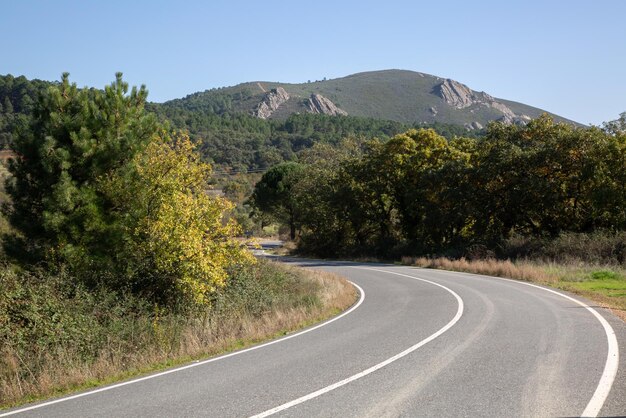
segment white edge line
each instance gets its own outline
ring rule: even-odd
[[[583,302],[560,292],[538,285],[522,281],[506,278],[463,272],[456,272],[448,270],[440,270],[449,272],[491,278],[523,285],[534,287],[554,294],[569,300],[583,307],[591,313],[602,325],[606,335],[608,344],[607,357],[604,369],[595,391],[580,417],[596,417],[600,412],[610,392],[618,371],[619,365],[619,348],[615,332],[606,319],[594,309]]]
[[[87,396],[106,391],[158,377],[196,367],[231,357],[279,343],[302,335],[311,332],[338,320],[354,311],[362,304],[365,299],[365,292],[360,286],[348,280],[348,282],[356,288],[360,294],[359,300],[350,309],[335,317],[322,323],[294,334],[259,345],[217,357],[197,362],[184,366],[158,373],[109,386],[74,395],[15,410],[0,414],[0,418],[36,409],[67,401]]]
[[[435,339],[444,333],[457,323],[463,314],[464,304],[459,295],[450,289],[440,284],[424,279],[404,274],[379,269],[360,267],[350,267],[352,268],[376,271],[405,277],[429,283],[444,289],[452,294],[456,299],[458,304],[458,308],[455,316],[446,325],[430,336],[414,345],[388,359],[345,379],[306,395],[253,416],[250,418],[261,418],[269,416],[315,398],[370,374],[409,354]]]

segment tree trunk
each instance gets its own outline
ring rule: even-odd
[[[295,240],[296,236],[296,228],[294,223],[292,221],[290,224],[290,237],[292,241]]]

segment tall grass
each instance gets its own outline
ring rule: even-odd
[[[44,274],[17,273],[6,268],[0,272],[0,405],[5,407],[29,400],[104,383],[197,358],[213,355],[263,340],[330,316],[350,306],[356,300],[356,291],[344,280],[329,274],[302,270],[262,261],[257,266],[242,268],[232,273],[230,285],[214,296],[211,306],[201,311],[169,310],[147,305],[138,300],[104,291],[88,292],[67,286],[66,278],[48,277]]]
[[[513,262],[509,260],[498,260],[493,258],[477,260],[469,260],[464,258],[456,259],[451,259],[443,257],[434,258],[420,257],[402,257],[402,263],[421,267],[465,272],[509,278],[526,281],[535,282],[551,283],[557,280],[555,276],[550,274],[543,268],[529,261],[523,261]]]

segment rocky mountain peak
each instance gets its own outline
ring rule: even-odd
[[[253,115],[257,117],[262,119],[266,119],[270,117],[282,104],[289,100],[290,96],[282,87],[278,87],[275,89],[273,89],[267,92],[262,100],[253,111]]]
[[[345,116],[349,114],[336,106],[332,101],[325,97],[319,94],[312,94],[305,105],[310,113],[330,115],[332,116],[341,115]]]
[[[508,124],[518,124],[523,125],[527,123],[531,118],[525,115],[517,115],[507,106],[503,103],[499,102],[493,97],[486,93],[482,92],[475,92],[465,85],[450,79],[446,79],[435,87],[435,93],[440,97],[449,105],[457,109],[463,109],[475,105],[480,105],[492,108],[503,114],[498,120]],[[479,129],[479,123],[475,123],[468,126],[468,129]]]

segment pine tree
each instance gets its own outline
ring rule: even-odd
[[[145,147],[159,129],[154,116],[144,113],[147,91],[143,85],[140,89],[133,88],[128,95],[128,84],[122,81],[122,73],[116,74],[116,81],[102,91],[81,89],[70,83],[66,72],[58,86],[52,86],[36,103],[30,123],[19,130],[12,147],[16,155],[8,167],[13,177],[5,184],[13,204],[2,207],[16,233],[6,237],[4,244],[8,254],[23,262],[34,263],[42,261],[78,262],[99,265],[111,262],[111,242],[120,239],[108,209],[113,205],[97,188],[98,180],[120,169]]]

